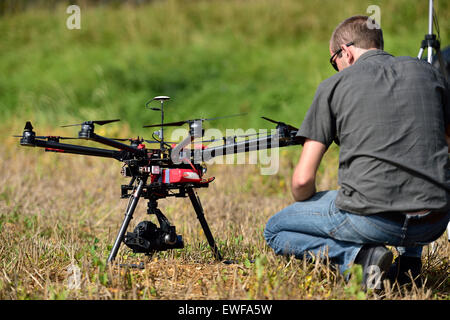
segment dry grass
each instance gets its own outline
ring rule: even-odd
[[[19,147],[17,142],[9,138],[3,141],[0,160],[1,179],[0,196],[0,299],[449,299],[448,261],[450,247],[444,235],[437,241],[435,250],[425,249],[424,272],[427,282],[424,288],[388,288],[384,293],[362,292],[359,288],[357,273],[349,284],[326,264],[317,260],[312,263],[277,256],[266,246],[262,233],[265,223],[271,215],[290,203],[289,178],[294,164],[286,160],[296,156],[296,151],[282,155],[282,167],[276,176],[260,176],[258,166],[242,165],[216,165],[209,167],[208,175],[217,177],[209,188],[198,191],[208,221],[224,258],[237,261],[229,265],[215,262],[189,200],[172,198],[160,201],[160,207],[184,237],[185,249],[159,253],[152,257],[134,254],[123,245],[119,251],[118,263],[145,263],[145,270],[106,266],[105,262],[123,217],[126,201],[119,199],[120,185],[128,182],[119,175],[121,164],[113,160],[44,153],[40,150]],[[325,159],[327,165],[320,168],[319,185],[321,189],[336,187],[336,152],[331,152]],[[146,204],[142,201],[138,207],[129,229],[146,218]],[[79,267],[81,281],[78,288],[70,289],[71,265]],[[4,137],[11,132],[3,129]]]

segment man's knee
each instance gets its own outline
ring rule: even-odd
[[[274,216],[270,217],[272,218],[269,218],[268,222],[267,222],[263,232],[264,237],[267,243],[270,245],[270,244],[275,236],[276,236],[276,232],[273,229],[274,220]]]
[[[286,225],[290,225],[290,219],[292,219],[291,215],[292,215],[294,208],[295,204],[289,206],[284,208],[269,218],[267,222],[263,233],[266,240],[269,245],[270,245],[280,232],[284,231]]]

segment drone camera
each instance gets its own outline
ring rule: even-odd
[[[165,231],[158,227],[153,223],[149,221],[141,221],[136,227],[133,232],[128,232],[123,242],[136,253],[141,253],[150,254],[156,251],[165,251],[171,249],[180,249],[184,248],[184,243],[181,235],[177,235],[175,231],[175,227],[171,226],[169,230]]]

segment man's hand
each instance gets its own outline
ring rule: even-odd
[[[306,139],[303,148],[299,161],[294,171],[292,178],[292,195],[296,201],[302,201],[306,200],[315,194],[316,191],[315,184],[316,173],[323,155],[326,150],[326,146],[320,142],[309,139]]]

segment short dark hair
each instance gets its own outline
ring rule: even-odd
[[[375,48],[383,50],[384,46],[383,34],[380,26],[371,18],[367,16],[357,15],[349,18],[340,23],[336,28],[333,33],[330,40],[330,47],[333,52],[335,52],[339,49],[341,45],[348,43],[352,41],[354,42],[355,47],[366,49]]]

